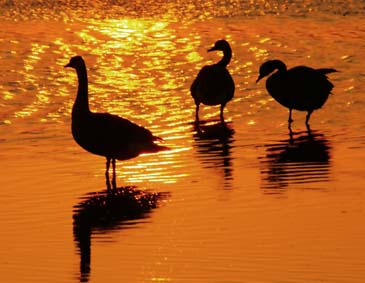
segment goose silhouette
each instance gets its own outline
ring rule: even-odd
[[[213,47],[208,50],[208,52],[215,51],[223,51],[223,58],[216,64],[204,66],[199,72],[192,84],[190,90],[196,106],[196,123],[199,123],[199,109],[200,103],[211,106],[220,105],[220,119],[223,124],[224,122],[223,112],[225,105],[234,97],[235,85],[233,79],[226,67],[229,63],[232,57],[232,51],[229,43],[225,40],[218,40]]]
[[[76,98],[72,110],[72,134],[74,139],[83,149],[94,154],[106,157],[106,172],[105,172],[107,188],[111,189],[109,174],[110,163],[112,163],[113,170],[112,183],[113,189],[116,189],[116,179],[115,164],[116,160],[125,160],[133,158],[143,153],[154,153],[159,151],[168,149],[167,147],[156,144],[155,141],[161,141],[162,139],[153,135],[149,130],[121,117],[107,113],[95,113],[90,111],[88,100],[88,80],[85,62],[81,56],[73,56],[65,67],[70,67],[76,70],[78,78],[78,89]]]
[[[330,93],[334,86],[328,79],[326,75],[330,73],[337,72],[337,70],[330,68],[315,69],[307,66],[298,66],[288,70],[285,64],[279,60],[269,60],[261,65],[259,72],[259,76],[256,83],[276,70],[278,71],[267,78],[266,83],[266,88],[270,95],[278,102],[285,107],[289,109],[289,116],[288,120],[289,130],[293,121],[292,116],[292,110],[307,111],[305,123],[309,131],[309,120],[313,111],[322,107],[327,100]]]

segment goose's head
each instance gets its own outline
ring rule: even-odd
[[[256,81],[256,83],[260,81],[263,78],[267,76],[277,69],[280,71],[286,71],[286,67],[284,63],[282,61],[278,60],[271,60],[264,62],[260,67],[259,71],[259,75]]]
[[[229,44],[226,40],[220,40],[216,41],[214,46],[212,48],[208,49],[208,52],[215,51],[223,51],[223,52],[227,51],[231,51],[231,48]]]
[[[80,68],[80,67],[85,65],[83,58],[80,56],[75,56],[71,58],[68,64],[67,64],[63,67],[70,67],[76,69]]]

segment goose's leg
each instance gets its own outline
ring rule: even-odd
[[[106,183],[108,191],[111,189],[110,181],[109,176],[109,171],[110,163],[111,159],[109,158],[107,158],[106,167],[105,175],[106,179]]]
[[[314,110],[309,110],[306,116],[306,120],[305,123],[308,131],[310,131],[309,120],[311,115],[313,111]]]
[[[199,103],[196,103],[196,108],[195,123],[198,124],[199,124]]]
[[[112,179],[112,183],[113,189],[116,189],[117,185],[116,187],[116,161],[113,157],[112,162],[113,172]]]
[[[293,122],[292,115],[292,110],[293,109],[289,108],[289,116],[288,120],[289,126],[289,128],[292,122]]]
[[[225,105],[226,104],[221,104],[220,111],[220,119],[222,124],[224,124],[225,123],[223,113]]]

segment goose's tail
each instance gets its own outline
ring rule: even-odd
[[[161,151],[170,150],[170,148],[166,146],[162,146],[158,144],[154,143],[150,143],[150,144],[147,145],[149,146],[145,146],[142,150],[142,153],[155,153]]]
[[[325,75],[330,73],[339,72],[338,70],[331,68],[319,68],[321,69],[317,69],[317,73],[318,72],[322,74]]]
[[[142,152],[145,153],[153,153],[166,150],[170,150],[170,148],[166,146],[160,144],[165,142],[162,138],[153,135],[151,140],[145,143],[144,144],[142,147]]]

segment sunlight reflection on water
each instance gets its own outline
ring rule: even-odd
[[[190,281],[199,277],[211,282],[221,279],[231,282],[268,282],[284,280],[303,283],[317,280],[339,282],[364,282],[364,230],[360,224],[363,217],[363,182],[364,138],[365,122],[362,114],[364,103],[364,36],[363,3],[354,1],[285,1],[280,3],[269,1],[176,1],[162,6],[160,1],[128,1],[123,6],[119,0],[109,9],[105,1],[66,1],[42,1],[7,1],[11,7],[4,8],[4,0],[0,5],[0,19],[6,18],[0,31],[0,81],[0,138],[2,170],[0,220],[4,228],[0,237],[7,249],[0,250],[0,256],[10,262],[0,264],[1,274],[18,282],[27,282],[30,274],[36,273],[32,282],[48,282],[58,273],[57,282],[76,282],[67,275],[78,269],[80,257],[72,252],[77,239],[72,239],[71,209],[83,194],[104,188],[104,158],[86,153],[73,142],[70,129],[71,109],[75,98],[77,81],[75,74],[62,68],[72,55],[83,55],[87,64],[90,89],[90,106],[93,111],[118,114],[148,128],[163,139],[172,150],[117,163],[118,183],[172,192],[167,206],[153,214],[153,225],[141,218],[130,224],[142,228],[135,232],[111,227],[106,236],[96,232],[93,239],[93,270],[90,281],[133,282]],[[302,64],[318,67],[333,67],[342,71],[331,78],[335,85],[334,93],[323,108],[313,113],[313,140],[304,131],[303,114],[295,112],[294,143],[289,142],[287,127],[287,111],[268,95],[263,84],[255,85],[260,63],[273,57],[285,60],[289,67]],[[225,110],[227,129],[218,123],[219,107],[202,107],[202,132],[194,127],[194,104],[188,89],[200,68],[217,61],[222,54],[206,53],[216,39],[227,38],[233,47],[233,58],[228,67],[236,83],[236,94]],[[39,255],[34,262],[34,249]],[[309,147],[313,155],[306,155]],[[31,17],[31,28],[26,24]]]

